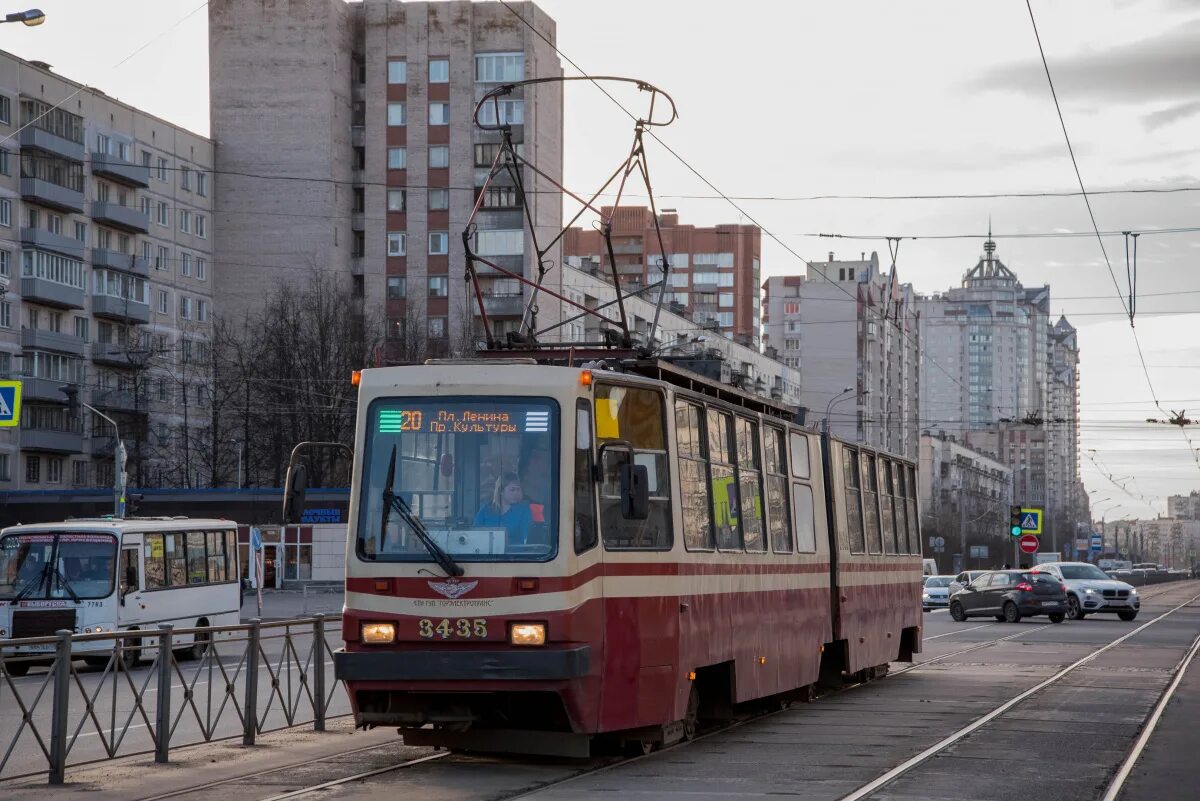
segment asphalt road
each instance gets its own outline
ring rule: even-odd
[[[358,777],[310,795],[360,799],[420,798],[424,801],[471,801],[478,799],[684,801],[765,799],[952,801],[1098,801],[1200,630],[1200,600],[1200,582],[1164,586],[1162,594],[1144,601],[1142,614],[1131,624],[1106,615],[1054,625],[1039,617],[1011,625],[986,619],[956,623],[943,611],[925,614],[925,648],[916,666],[894,665],[891,676],[759,718],[681,746],[623,763],[450,755],[404,746],[386,730],[351,733],[343,720],[336,724],[341,734],[313,735],[300,728],[274,735],[274,746],[246,750],[219,743],[181,751],[171,766],[157,766],[143,758],[126,766],[79,768],[59,794],[88,792],[88,801],[148,799],[169,791],[197,788],[178,797],[254,801]],[[1200,770],[1194,721],[1200,713],[1200,667],[1191,667],[1120,797],[1129,801],[1193,801],[1200,786]],[[15,801],[44,790],[44,785],[0,786],[0,793]],[[299,756],[323,742],[329,750],[325,758]],[[394,770],[402,762],[427,757],[434,759]],[[857,793],[882,777],[890,779],[869,792]],[[225,782],[217,787],[200,787],[218,776]],[[1179,605],[1179,610],[1146,627],[1158,616]],[[1082,665],[1071,666],[1111,645]]]

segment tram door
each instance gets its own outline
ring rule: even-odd
[[[595,428],[601,472],[599,487],[599,525],[605,560],[609,565],[605,594],[603,671],[605,680],[600,716],[602,729],[615,729],[654,725],[673,719],[679,630],[678,598],[670,595],[671,577],[662,573],[673,543],[664,395],[655,389],[601,384],[595,390]],[[634,467],[644,468],[649,498],[646,509],[633,512],[623,495],[629,491],[628,476]],[[661,587],[663,591],[648,591],[646,587]]]

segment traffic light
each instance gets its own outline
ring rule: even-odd
[[[128,493],[126,499],[126,512],[127,516],[131,516],[136,515],[139,510],[144,497],[144,495],[140,493]]]
[[[1010,535],[1014,537],[1018,537],[1022,535],[1023,531],[1021,523],[1022,511],[1021,506],[1010,506]]]

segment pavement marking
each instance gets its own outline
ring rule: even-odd
[[[922,642],[924,642],[955,634],[962,633],[988,627],[997,625],[995,622],[990,624],[985,624],[969,628],[952,631],[937,635],[922,638]]]
[[[995,709],[929,747],[855,791],[840,798],[839,801],[859,801],[866,797],[988,723],[1031,696],[1104,653],[1200,598],[1199,594],[1176,606],[1117,639],[1085,656],[1029,689],[1019,694]]]
[[[1167,705],[1175,693],[1192,661],[1200,650],[1200,636],[1196,637],[1190,649],[1175,669],[1174,679],[1164,692],[1144,726],[1141,734],[1102,797],[1101,801],[1115,801],[1155,730]]]
[[[269,797],[260,801],[281,801],[366,778],[449,756],[450,751],[438,753],[377,769],[360,773],[293,791]]]
[[[1032,628],[1028,628],[1008,636],[981,643],[914,663],[891,674],[891,675],[899,675],[923,667],[928,664],[959,655],[978,650],[1034,632],[1042,630],[1053,624],[1046,623]]]

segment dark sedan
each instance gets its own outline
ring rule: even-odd
[[[975,579],[971,584],[952,596],[949,609],[953,620],[960,621],[972,616],[994,616],[997,620],[1015,623],[1028,616],[1047,615],[1052,623],[1061,623],[1065,618],[1067,607],[1067,592],[1065,586],[1053,576],[1018,570],[989,572]]]

